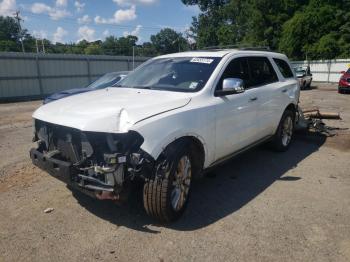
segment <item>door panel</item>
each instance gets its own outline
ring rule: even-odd
[[[256,117],[258,104],[257,100],[253,101],[250,100],[256,96],[256,90],[252,89],[243,93],[221,97],[217,97],[216,116],[216,160],[217,160],[243,148],[255,142],[257,133],[256,124]]]
[[[259,100],[257,104],[257,116],[256,123],[257,135],[257,139],[261,139],[265,137],[273,134],[274,130],[273,130],[276,122],[276,118],[278,118],[282,106],[281,95],[283,91],[283,85],[279,80],[277,75],[269,59],[263,56],[264,57],[251,57],[247,58],[250,71],[252,75],[252,84],[256,92],[257,96]]]
[[[249,89],[242,93],[219,97],[215,97],[216,101],[216,155],[215,159],[217,160],[245,147],[255,142],[257,134],[256,125],[256,121],[258,98],[255,89]],[[240,78],[249,84],[250,80],[249,70],[246,58],[241,57],[234,59],[229,63],[221,77],[217,89],[222,88],[223,79],[228,78]]]

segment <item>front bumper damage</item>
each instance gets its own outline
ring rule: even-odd
[[[151,178],[155,160],[140,148],[143,142],[143,137],[135,131],[129,131],[128,133],[116,134],[92,132],[83,132],[79,130],[49,123],[38,120],[35,120],[35,132],[33,141],[38,143],[38,147],[30,150],[30,156],[34,164],[54,177],[62,181],[71,187],[91,196],[100,199],[123,200],[135,180],[146,180]]]

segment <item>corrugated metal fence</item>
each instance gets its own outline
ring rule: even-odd
[[[31,98],[40,98],[58,91],[74,88],[84,87],[100,76],[108,72],[117,71],[127,71],[133,69],[133,61],[132,57],[118,56],[100,56],[78,55],[52,54],[12,53],[0,52],[0,101],[4,101],[19,100]],[[135,57],[134,64],[136,67],[148,59],[144,57]]]
[[[100,56],[78,55],[53,54],[13,53],[0,52],[0,101],[4,101],[19,100],[31,98],[40,98],[58,91],[74,88],[84,87],[100,76],[108,72],[131,70],[133,69],[133,61],[132,57],[118,56]],[[343,59],[339,60],[301,61],[292,61],[293,66],[306,65],[310,65],[314,81],[327,82],[338,82],[341,75],[340,72],[347,70],[350,64],[350,59]],[[148,59],[144,57],[136,57],[134,62],[136,67]]]
[[[335,83],[339,81],[341,75],[340,71],[346,71],[350,66],[350,59],[340,59],[336,60],[329,60],[307,61],[293,61],[292,64],[294,66],[305,66],[309,65],[311,70],[311,72],[313,75],[313,79],[314,81],[323,82],[331,82]]]

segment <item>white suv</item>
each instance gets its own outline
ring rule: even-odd
[[[183,213],[187,203],[193,179],[200,176],[208,169],[255,145],[268,141],[279,151],[287,150],[291,142],[300,92],[296,78],[285,55],[267,51],[232,49],[177,53],[154,58],[148,61],[131,73],[117,86],[69,97],[41,106],[33,115],[35,126],[34,141],[38,142],[38,147],[32,149],[30,153],[33,163],[73,187],[99,199],[111,199],[119,202],[126,197],[137,181],[143,182],[143,201],[146,212],[153,217],[164,222],[173,221]]]

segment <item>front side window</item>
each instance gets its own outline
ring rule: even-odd
[[[293,78],[294,76],[292,70],[291,71],[290,67],[287,62],[281,59],[274,58],[273,60],[274,60],[280,71],[284,78]]]
[[[247,63],[246,58],[236,58],[229,63],[221,77],[217,87],[218,91],[222,89],[222,84],[224,79],[229,78],[236,78],[244,80],[245,88],[249,87],[250,80],[248,64]]]
[[[279,81],[278,80],[276,73],[267,57],[248,57],[248,62],[251,74],[251,85],[253,86],[257,86],[264,85],[272,83]]]
[[[118,87],[164,90],[180,92],[197,92],[203,88],[219,62],[222,58],[214,57],[183,57],[181,58],[162,58],[150,60],[131,73],[117,85],[120,86]]]

